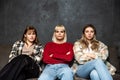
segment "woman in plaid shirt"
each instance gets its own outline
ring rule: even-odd
[[[78,77],[87,78],[89,78],[91,80],[113,80],[110,74],[110,72],[113,76],[114,75],[116,70],[115,67],[113,67],[110,63],[109,64],[106,60],[108,56],[108,49],[106,45],[100,41],[96,40],[96,31],[95,27],[91,24],[86,25],[83,29],[83,33],[82,38],[74,43],[74,47],[73,48],[76,62],[72,67]]]
[[[13,45],[11,52],[9,56],[9,62],[0,72],[0,80],[24,80],[28,78],[31,78],[38,77],[40,72],[40,68],[39,64],[40,64],[42,58],[43,48],[41,44],[39,42],[37,37],[37,33],[36,29],[32,26],[27,26],[23,34],[22,40],[16,41]]]

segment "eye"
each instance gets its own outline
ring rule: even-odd
[[[93,29],[91,32],[92,33],[94,33]]]
[[[64,33],[64,31],[59,31],[62,33]]]
[[[90,31],[86,30],[85,33],[88,33]]]
[[[29,35],[32,33],[27,33]]]
[[[60,31],[55,31],[57,33]]]

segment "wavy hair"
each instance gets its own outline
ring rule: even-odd
[[[100,41],[96,40],[96,33],[97,35],[96,29],[92,24],[88,24],[85,26],[84,27],[82,31],[82,38],[80,39],[80,43],[81,43],[83,48],[88,48],[89,43],[88,42],[85,36],[85,32],[86,28],[91,27],[94,31],[94,36],[91,41],[92,46],[91,47],[92,50],[98,50],[99,46],[99,42]]]

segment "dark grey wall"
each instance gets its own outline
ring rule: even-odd
[[[119,49],[120,47],[120,38],[119,33],[120,35],[119,27],[120,23],[120,0],[4,0],[0,1],[0,44],[13,44],[13,42],[21,38],[23,31],[26,25],[32,25],[36,27],[38,32],[38,33],[41,43],[45,44],[46,42],[51,41],[52,33],[54,28],[57,24],[61,24],[65,25],[67,30],[68,36],[68,41],[74,43],[74,41],[75,41],[80,38],[81,34],[81,30],[85,24],[91,23],[95,25],[98,31],[97,38],[105,43],[105,44],[110,45],[114,45],[118,46]]]

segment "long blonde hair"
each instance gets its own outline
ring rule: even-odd
[[[99,42],[100,41],[96,40],[96,28],[91,24],[87,24],[83,29],[82,34],[82,38],[79,40],[82,45],[83,49],[88,48],[89,43],[88,42],[85,36],[85,32],[86,28],[91,27],[94,31],[94,36],[91,41],[92,47],[91,45],[91,49],[96,51],[97,49],[98,51],[99,46]]]
[[[53,42],[57,42],[57,40],[55,36],[55,32],[59,26],[60,27],[63,28],[64,32],[65,32],[65,36],[63,40],[63,42],[66,42],[67,40],[67,36],[65,28],[63,25],[57,25],[54,29],[54,31],[52,39]]]

